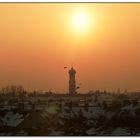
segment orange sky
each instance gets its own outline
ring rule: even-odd
[[[77,71],[76,79],[78,83],[83,83],[79,91],[84,92],[97,89],[113,91],[119,88],[123,90],[126,88],[129,90],[140,90],[140,33],[140,4],[136,3],[94,3],[42,3],[23,3],[19,4],[13,3],[1,3],[0,6],[0,78],[0,86],[13,85],[22,85],[29,90],[45,90],[54,89],[51,91],[60,92],[64,92],[68,91],[68,75],[67,70],[62,68],[66,66],[70,67],[72,63]],[[71,22],[71,17],[80,9],[90,17],[88,28],[81,32],[72,27]]]

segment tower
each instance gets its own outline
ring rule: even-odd
[[[69,71],[69,94],[76,94],[76,83],[75,76],[76,72],[73,68],[73,66]]]

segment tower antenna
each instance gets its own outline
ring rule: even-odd
[[[73,67],[73,63],[72,62],[71,67]]]

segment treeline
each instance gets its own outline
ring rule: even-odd
[[[14,96],[23,96],[27,93],[25,89],[20,85],[9,85],[11,86],[6,86],[1,88],[0,91],[1,95],[5,95]]]

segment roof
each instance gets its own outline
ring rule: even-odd
[[[43,123],[46,122],[46,121],[45,117],[41,115],[41,112],[33,110],[21,123],[17,126],[19,129],[23,129],[30,128],[38,126],[38,125]]]
[[[14,126],[15,128],[22,120],[23,122],[23,120],[22,116],[24,115],[18,113],[14,113],[10,111],[8,111],[3,118],[1,118],[2,121],[4,125],[10,126]],[[0,123],[1,123],[1,122],[0,121]]]

